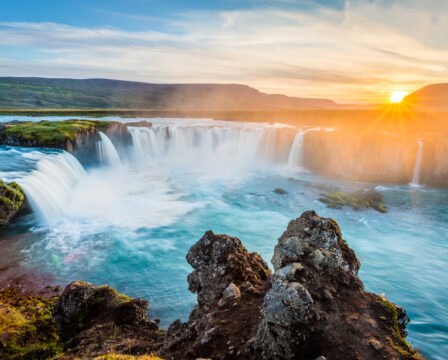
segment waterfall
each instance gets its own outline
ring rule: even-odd
[[[301,131],[296,134],[296,135],[290,149],[288,160],[288,166],[292,167],[293,168],[298,167],[302,167],[303,165],[303,141],[304,135],[307,131]]]
[[[276,128],[252,127],[245,128],[229,127],[199,127],[177,126],[161,126],[150,128],[129,127],[133,142],[135,156],[158,158],[165,156],[175,156],[179,159],[187,154],[204,155],[209,156],[211,161],[225,158],[230,161],[243,160],[255,160],[272,161],[275,155],[276,147]]]
[[[413,173],[411,185],[414,186],[420,186],[420,182],[421,164],[423,152],[423,148],[424,144],[422,140],[418,140],[418,147],[416,159],[415,161]]]
[[[110,139],[104,133],[100,131],[99,133],[100,137],[100,141],[97,144],[98,151],[100,162],[105,165],[115,166],[121,164],[120,158],[118,153],[115,147]]]
[[[86,174],[82,166],[74,156],[64,151],[63,153],[55,155],[46,155],[37,164],[37,169],[19,181],[25,192],[28,200],[34,212],[47,224],[53,224],[60,220],[66,211],[71,192],[80,179]]]

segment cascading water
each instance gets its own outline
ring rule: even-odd
[[[267,128],[207,127],[158,126],[152,128],[137,128],[129,127],[133,141],[135,154],[139,156],[143,155],[154,158],[175,156],[178,161],[185,160],[185,155],[193,155],[197,161],[197,156],[210,163],[215,163],[225,159],[230,160],[234,164],[251,162],[255,160],[262,161],[272,161],[275,156],[276,146],[276,127]]]
[[[105,165],[113,166],[120,165],[121,161],[118,153],[115,147],[112,142],[107,135],[102,132],[99,132],[100,140],[97,144],[98,151],[100,162]]]
[[[294,168],[303,166],[303,141],[304,135],[307,131],[301,131],[297,133],[291,146],[288,158],[288,166]]]
[[[418,140],[418,148],[414,167],[411,185],[416,187],[420,186],[420,180],[421,166],[423,151],[424,142],[420,140]]]
[[[23,188],[33,210],[41,220],[48,224],[53,224],[59,221],[63,217],[73,190],[75,186],[85,174],[85,172],[82,166],[75,157],[67,152],[55,155],[43,155],[43,157],[37,164],[37,169],[33,171],[27,176],[20,180],[20,184]]]

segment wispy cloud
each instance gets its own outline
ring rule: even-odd
[[[448,5],[445,1],[433,0],[428,2],[408,1],[348,1],[340,8],[331,8],[320,5],[308,11],[299,8],[282,10],[271,6],[241,11],[198,11],[181,14],[173,19],[157,19],[176,31],[171,32],[153,31],[129,31],[113,28],[84,28],[52,23],[0,22],[0,75],[87,77],[108,77],[153,82],[231,82],[246,83],[265,91],[301,96],[332,98],[342,102],[367,102],[384,100],[390,91],[400,89],[411,91],[420,86],[434,82],[448,81],[448,40],[446,36]],[[40,56],[25,61],[17,59],[6,50],[17,46]]]

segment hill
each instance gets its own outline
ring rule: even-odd
[[[153,109],[176,110],[256,110],[297,109],[332,109],[351,108],[351,105],[341,105],[326,99],[299,98],[282,95],[263,93],[246,85],[230,84],[157,84],[105,79],[62,79],[7,77],[0,77],[0,109]]]
[[[417,110],[436,111],[448,111],[448,83],[442,83],[438,84],[432,84],[424,87],[416,91],[405,97],[403,101],[407,104],[413,108]]]

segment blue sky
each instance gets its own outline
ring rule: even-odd
[[[0,0],[0,76],[37,76],[82,78],[103,77],[137,81],[179,83],[183,82],[244,83],[270,93],[283,93],[294,96],[331,98],[341,102],[382,102],[395,90],[411,91],[429,83],[448,81],[448,2],[443,0],[418,1],[414,0],[227,0],[212,1],[104,0]]]

